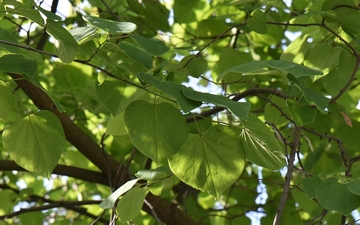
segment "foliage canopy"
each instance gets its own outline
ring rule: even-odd
[[[294,0],[287,4],[280,0],[172,0],[69,1],[68,15],[62,15],[64,2],[53,0],[48,8],[43,1],[25,0],[0,0],[0,182],[0,224],[130,224],[251,224],[250,217],[258,217],[262,224],[355,224],[360,206],[360,155],[358,144],[360,133],[360,112],[356,107],[360,99],[359,70],[360,3],[356,0],[320,0],[314,1]]]

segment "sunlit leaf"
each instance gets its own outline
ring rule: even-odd
[[[166,163],[166,159],[177,152],[187,137],[187,127],[185,121],[185,119],[177,109],[168,103],[161,103],[157,105],[140,100],[138,100],[130,104],[125,111],[125,123],[131,140],[138,150],[153,160],[158,164],[162,164]]]
[[[107,198],[103,201],[101,202],[99,206],[104,209],[108,208],[112,208],[119,197],[131,189],[136,184],[139,179],[132,179],[124,184],[115,191]]]
[[[239,134],[240,139],[244,150],[245,148],[246,155],[246,159],[258,165],[269,169],[276,170],[280,169],[286,166],[286,160],[283,151],[282,147],[277,140],[274,135],[269,129],[259,118],[254,115],[250,113],[247,121],[242,121],[242,128]],[[239,132],[236,130],[234,131],[237,133]]]
[[[101,18],[84,15],[83,18],[85,20],[94,26],[110,34],[115,34],[130,33],[136,30],[136,26],[134,23],[128,22],[121,22],[103,19]]]
[[[236,181],[244,169],[245,163],[245,157],[244,150],[239,140],[234,134],[230,128],[218,125],[219,126],[214,126],[204,133],[196,134],[190,134],[185,142],[175,155],[171,156],[168,161],[171,169],[176,176],[185,183],[195,188],[209,193],[218,199],[224,191]]]
[[[59,119],[52,113],[48,111],[41,111],[16,121],[7,126],[2,135],[3,143],[4,147],[17,164],[26,169],[44,176],[49,177],[58,162],[66,141],[64,133]]]
[[[93,26],[88,26],[84,27],[77,27],[73,29],[69,30],[70,33],[74,38],[77,42],[79,42],[87,37],[91,35],[98,30],[97,29],[97,28]]]

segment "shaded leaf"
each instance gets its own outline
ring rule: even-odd
[[[239,135],[241,142],[246,153],[246,159],[258,165],[269,169],[276,170],[280,169],[286,166],[286,160],[282,148],[277,140],[274,135],[264,123],[254,115],[250,113],[247,121],[242,121],[242,128]],[[237,129],[234,131],[238,133]]]
[[[148,69],[152,68],[153,62],[153,58],[142,49],[135,45],[128,42],[123,41],[121,42],[120,42],[118,46],[124,51],[126,55],[127,55],[136,62],[142,65],[146,68]]]
[[[306,125],[311,123],[316,119],[317,111],[309,106],[310,105],[301,105],[296,101],[289,99],[288,100],[287,98],[286,103],[290,111],[297,126],[301,126]]]
[[[139,214],[141,209],[144,202],[144,200],[148,192],[148,189],[144,188],[139,188],[141,187],[136,186],[123,196],[118,203],[117,208],[117,212],[121,221],[123,222],[128,221],[132,219],[138,214]]]
[[[316,193],[317,199],[320,205],[329,210],[338,211],[345,215],[350,214],[354,210],[359,207],[360,203],[360,196],[352,193],[349,189],[350,183],[338,183],[337,178],[330,178],[319,185],[316,189]]]
[[[224,96],[218,95],[214,95],[207,93],[198,92],[193,90],[189,88],[183,87],[183,92],[185,96],[186,97],[193,100],[197,101],[201,101],[216,104],[214,105],[225,107],[232,111],[235,115],[242,119],[247,119],[250,109],[250,103],[246,102],[241,102],[233,101],[230,99]]]
[[[55,40],[55,52],[60,59],[65,63],[69,63],[73,61],[75,57],[77,51],[79,47],[78,43],[77,43],[72,35],[59,23],[52,20],[47,20],[46,26],[46,30]]]
[[[119,197],[131,189],[136,184],[139,179],[133,179],[129,181],[128,181],[111,194],[110,196],[103,201],[101,202],[99,206],[104,209],[108,208],[112,208]]]
[[[148,54],[156,56],[159,56],[163,54],[169,50],[170,48],[166,46],[163,42],[157,39],[152,39],[148,38],[138,35],[130,35],[130,37],[138,43]]]
[[[206,60],[202,57],[198,57],[196,58],[195,58],[187,64],[186,68],[190,75],[194,77],[199,77],[204,73],[206,72],[207,66],[208,64]]]
[[[155,169],[144,169],[140,170],[135,174],[139,179],[152,180],[159,179],[163,178],[172,174],[171,169],[170,171],[169,167],[162,166]]]
[[[161,103],[157,105],[140,100],[132,102],[126,109],[124,118],[127,130],[131,140],[138,150],[153,160],[159,165],[162,164],[166,164],[166,159],[177,152],[187,137],[187,128],[185,119],[178,109],[167,103]]]
[[[3,144],[9,154],[15,161],[19,165],[27,170],[40,174],[49,178],[52,172],[59,160],[64,146],[66,142],[66,139],[59,119],[52,113],[48,111],[41,111],[16,121],[8,125],[2,134]]]
[[[6,122],[11,118],[11,114],[14,107],[14,103],[13,90],[4,82],[0,80],[0,100],[1,104],[0,111],[0,120]]]
[[[106,78],[101,85],[96,85],[96,93],[100,102],[111,112],[113,116],[117,116],[119,113],[123,112],[128,105],[132,102],[142,97],[145,93],[144,91],[139,89],[120,80],[112,78]]]
[[[136,30],[136,24],[129,22],[121,22],[108,20],[96,17],[88,16],[89,15],[84,15],[83,18],[85,20],[94,26],[110,34],[117,34],[130,33]]]
[[[303,190],[308,197],[312,199],[315,198],[316,198],[316,191],[315,191],[318,186],[323,182],[318,175],[313,177],[308,177],[302,180],[302,182],[301,182]]]
[[[247,24],[249,27],[251,29],[256,32],[261,34],[265,34],[267,33],[266,18],[265,14],[259,9],[257,9],[253,14],[253,16],[249,19],[247,20]]]
[[[37,69],[37,65],[35,60],[25,59],[22,55],[18,54],[11,54],[9,55],[3,55],[0,59],[0,70],[5,72],[9,72],[24,75],[25,74],[29,76],[29,77],[33,77]]]
[[[184,112],[188,112],[198,107],[202,104],[201,101],[196,101],[185,97],[182,91],[182,87],[184,87],[183,85],[177,84],[173,82],[167,81],[162,82],[156,78],[154,76],[142,73],[139,73],[139,78],[145,82],[155,87],[166,94],[167,94],[175,98]]]
[[[170,167],[174,174],[185,183],[195,188],[209,193],[217,199],[219,199],[222,193],[234,183],[240,177],[245,165],[245,154],[240,142],[231,129],[227,127],[218,125],[219,126],[214,126],[204,133],[196,134],[190,134],[181,148],[177,152],[177,153],[168,159]]]

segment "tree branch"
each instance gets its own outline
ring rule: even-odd
[[[300,127],[295,127],[294,130],[294,136],[293,140],[291,144],[291,149],[290,156],[288,162],[288,167],[283,188],[282,196],[281,197],[277,210],[273,223],[273,225],[278,225],[280,224],[281,216],[283,212],[286,202],[287,199],[290,192],[290,185],[292,174],[294,167],[295,154],[298,149],[301,136],[301,132],[302,128]]]

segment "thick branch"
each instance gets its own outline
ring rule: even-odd
[[[104,173],[94,171],[66,165],[57,165],[53,171],[53,174],[63,175],[71,177],[92,183],[107,185],[109,184],[108,180]],[[7,160],[0,160],[0,171],[28,171],[18,165],[13,161]]]

